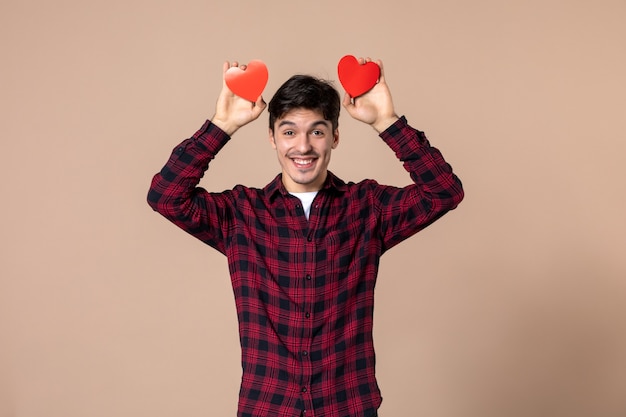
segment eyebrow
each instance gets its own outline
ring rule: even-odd
[[[314,122],[309,126],[311,128],[320,125],[328,126],[329,121],[323,120],[319,120]],[[286,125],[291,126],[296,126],[296,123],[288,120],[284,120],[279,122],[278,126],[279,128]]]

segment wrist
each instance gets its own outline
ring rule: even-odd
[[[231,136],[235,133],[238,128],[238,127],[233,125],[227,121],[219,119],[220,118],[213,116],[215,117],[211,118],[211,123],[212,123],[219,128],[228,135]]]
[[[373,123],[371,125],[379,134],[386,130],[387,129],[395,123],[399,118],[400,117],[395,114],[392,115],[378,120],[377,120]]]

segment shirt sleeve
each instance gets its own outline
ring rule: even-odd
[[[399,120],[379,135],[394,152],[410,175],[414,183],[404,188],[384,186],[377,188],[375,200],[381,217],[381,229],[384,251],[426,227],[457,206],[463,199],[464,193],[461,181],[453,172],[452,168],[444,159],[440,151],[431,145],[423,132],[416,130],[407,123],[406,119],[403,115]]]
[[[165,166],[153,177],[147,198],[149,206],[182,229],[223,253],[225,252],[224,242],[234,205],[232,193],[210,193],[198,185],[213,158],[230,139],[228,135],[208,120],[191,138],[185,140],[175,147]]]

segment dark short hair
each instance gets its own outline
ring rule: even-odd
[[[296,109],[305,109],[317,111],[323,115],[324,119],[331,122],[333,130],[337,129],[340,110],[340,99],[339,94],[329,81],[319,79],[309,75],[294,75],[279,87],[268,106],[269,118],[269,127],[273,131],[276,120],[282,117],[289,112]]]

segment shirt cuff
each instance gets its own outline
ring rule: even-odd
[[[396,135],[404,128],[408,125],[408,123],[405,116],[403,115],[390,126],[382,132],[381,131],[380,135],[384,140],[385,136],[391,136]]]
[[[199,130],[193,135],[194,143],[205,151],[207,151],[212,154],[215,154],[232,138],[220,128],[209,120],[207,120]]]
[[[419,152],[424,148],[429,147],[429,143],[425,136],[424,132],[418,130],[409,125],[404,115],[402,116],[392,125],[380,134],[380,136],[402,161],[409,155]]]

